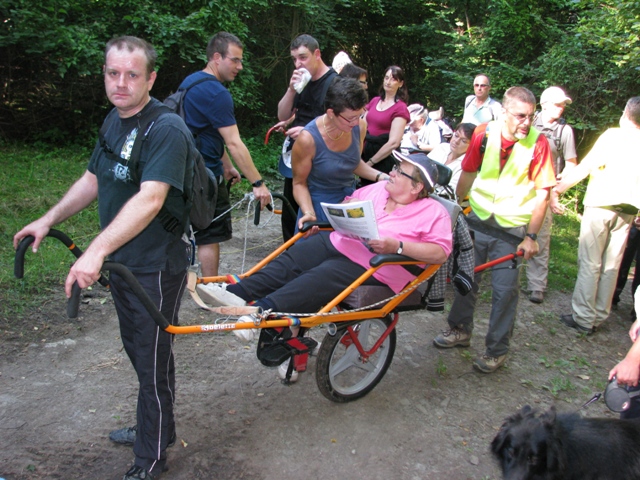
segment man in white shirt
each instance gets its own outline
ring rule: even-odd
[[[491,89],[491,85],[488,76],[480,74],[475,77],[473,86],[475,94],[468,96],[465,100],[465,108],[462,123],[472,123],[476,125],[483,123],[487,123],[498,118],[502,107],[500,103],[489,96]]]

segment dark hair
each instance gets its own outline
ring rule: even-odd
[[[226,57],[228,50],[229,44],[233,44],[242,49],[244,48],[242,42],[234,35],[227,32],[218,32],[209,40],[206,51],[207,61],[210,61],[213,57],[215,53],[219,53],[224,58]]]
[[[459,123],[455,129],[455,131],[461,131],[465,138],[470,140],[476,127],[476,125],[471,123]]]
[[[403,84],[398,90],[395,97],[395,100],[401,100],[407,103],[408,101],[408,90],[406,85],[405,76],[404,72],[401,67],[393,65],[388,67],[384,70],[385,75],[390,69],[391,71],[392,77],[398,81],[403,82]],[[385,98],[384,81],[379,90],[379,95],[383,101]]]
[[[357,80],[350,78],[345,78],[341,76],[337,76],[329,87],[325,97],[325,110],[331,108],[337,115],[348,109],[356,111],[364,108],[368,101],[368,95]]]
[[[348,63],[344,65],[339,74],[340,76],[357,80],[363,75],[368,76],[368,74],[365,69],[355,65],[352,63]]]
[[[131,36],[122,36],[111,39],[106,45],[105,50],[105,65],[107,55],[111,49],[115,47],[118,51],[126,48],[130,53],[137,49],[141,49],[145,55],[147,62],[147,79],[154,70],[157,59],[157,53],[152,45],[146,41],[137,37]]]
[[[416,185],[421,183],[423,185],[423,189],[419,193],[417,199],[426,198],[434,191],[434,186],[427,181],[426,183],[421,173],[419,167],[413,165],[414,169],[412,176],[413,184]],[[423,155],[428,159],[426,162],[421,162],[422,165],[428,173],[431,179],[435,183],[437,183],[438,177],[438,170],[433,161],[427,158],[427,155]]]
[[[532,105],[535,107],[537,102],[535,97],[533,93],[525,87],[516,86],[514,87],[510,87],[505,93],[503,99],[502,106],[506,109],[514,101],[518,101]]]
[[[290,50],[292,51],[297,49],[303,46],[309,49],[310,52],[312,53],[319,49],[319,44],[315,38],[307,34],[302,34],[295,38],[291,43]]]
[[[628,119],[634,123],[638,127],[640,127],[640,97],[636,96],[629,99],[626,105],[625,110],[626,115]]]

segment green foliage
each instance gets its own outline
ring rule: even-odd
[[[3,186],[0,192],[0,319],[5,318],[9,311],[14,313],[37,302],[40,297],[36,295],[49,285],[59,285],[64,282],[66,272],[74,259],[61,242],[45,239],[36,255],[29,249],[26,254],[24,280],[18,280],[13,277],[14,252],[12,243],[14,234],[29,222],[38,218],[57,202],[72,184],[85,171],[90,152],[85,149],[71,148],[53,149],[42,146],[31,148],[16,146],[2,146],[0,150],[0,182]],[[83,250],[99,230],[97,211],[94,205],[65,222],[61,227]]]
[[[534,2],[524,0],[423,2],[412,0],[321,0],[307,3],[300,0],[227,0],[194,0],[125,2],[121,0],[82,3],[75,0],[5,0],[0,7],[3,19],[0,29],[0,68],[2,135],[6,138],[82,144],[93,138],[109,106],[103,92],[101,73],[104,43],[114,35],[137,35],[150,41],[159,52],[158,77],[152,94],[161,99],[174,90],[186,75],[204,67],[206,42],[216,31],[227,30],[239,36],[245,44],[245,69],[230,86],[235,101],[239,126],[253,129],[265,123],[274,123],[277,104],[287,86],[293,66],[289,56],[290,41],[300,33],[312,33],[320,43],[323,57],[327,64],[340,49],[346,51],[356,63],[370,71],[370,96],[376,95],[386,66],[399,64],[406,72],[411,102],[420,102],[432,109],[443,105],[449,116],[461,116],[465,96],[472,93],[471,82],[476,72],[486,72],[492,79],[494,97],[500,98],[505,89],[516,84],[528,86],[537,95],[549,85],[562,85],[575,100],[565,115],[577,129],[580,156],[592,145],[594,134],[615,123],[629,97],[636,94],[640,47],[640,2],[627,0],[545,0]]]

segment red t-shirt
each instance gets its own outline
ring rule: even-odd
[[[380,101],[380,97],[374,97],[365,108],[367,111],[367,132],[371,135],[377,136],[390,133],[391,124],[396,117],[404,118],[408,123],[410,119],[410,115],[406,103],[399,99],[393,106],[383,111],[379,111],[375,108]]]
[[[530,164],[529,173],[529,177],[534,183],[535,189],[549,188],[556,185],[556,181],[551,158],[551,150],[546,137],[541,134],[537,139],[534,149],[533,159]],[[480,153],[480,148],[486,133],[487,124],[481,124],[475,129],[468,149],[461,165],[463,171],[472,173],[479,171],[482,164],[483,154]],[[507,140],[501,136],[501,148],[500,169],[502,170],[511,153],[516,142]]]

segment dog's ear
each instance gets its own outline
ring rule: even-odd
[[[558,427],[556,422],[557,414],[555,407],[553,406],[540,417],[543,423],[546,434],[546,449],[547,469],[551,472],[563,472],[565,467],[565,458],[561,436],[558,431]]]
[[[508,435],[508,424],[506,421],[502,426],[499,431],[496,435],[491,443],[491,451],[497,458],[502,459],[501,453],[505,445]]]

